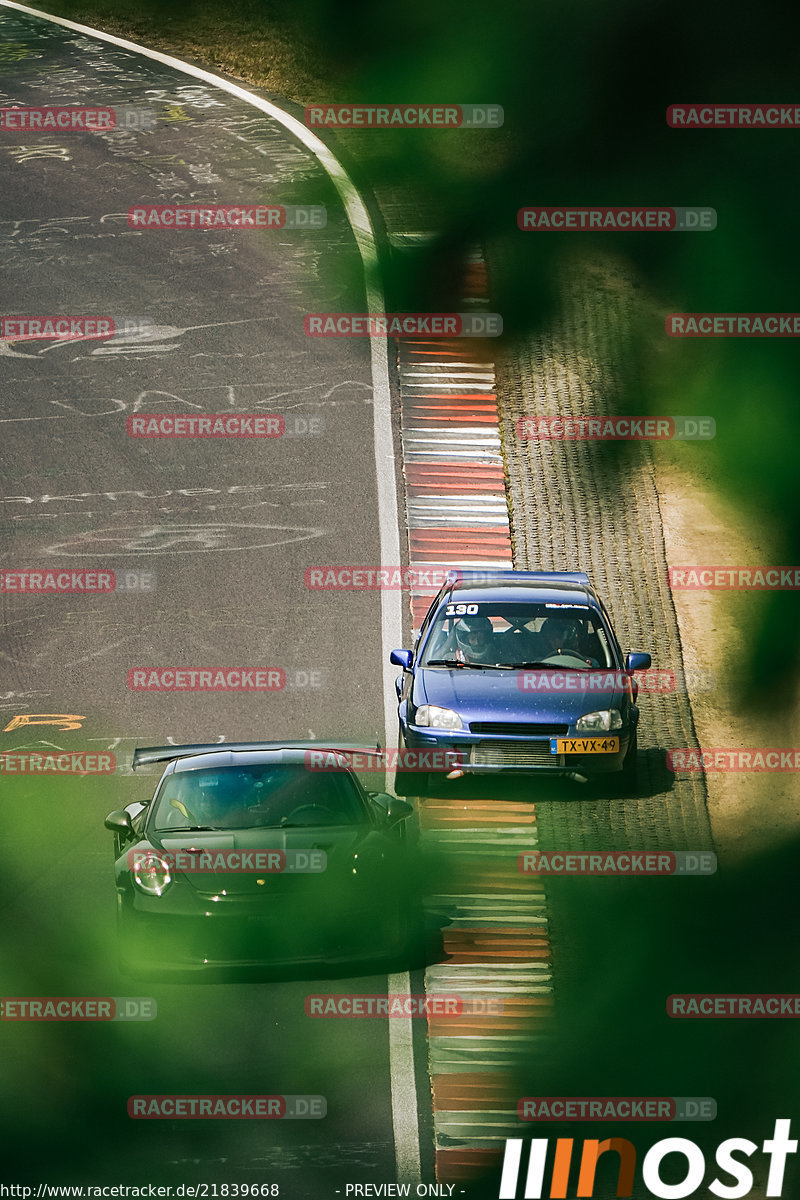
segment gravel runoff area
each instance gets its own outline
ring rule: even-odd
[[[649,650],[655,667],[683,672],[682,647],[668,576],[660,506],[652,453],[646,442],[614,443],[520,438],[516,422],[535,415],[606,415],[618,410],[621,365],[629,359],[628,335],[635,304],[631,282],[612,264],[593,259],[572,263],[564,275],[561,310],[547,328],[523,341],[496,363],[497,389],[516,568],[531,570],[585,570],[604,599],[624,648]],[[672,693],[640,695],[639,797],[603,800],[587,788],[585,798],[546,801],[538,806],[540,845],[564,849],[632,848],[700,849],[712,846],[703,775],[675,776],[666,768],[665,750],[698,746],[689,695],[679,687]]]

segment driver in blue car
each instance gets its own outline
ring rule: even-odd
[[[581,632],[576,623],[568,618],[562,617],[549,617],[543,623],[539,632],[537,646],[537,656],[542,661],[557,657],[565,656],[569,659],[581,658],[587,665],[596,667],[599,665],[595,659],[587,657],[581,647]]]

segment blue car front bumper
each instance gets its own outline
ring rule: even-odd
[[[576,773],[587,776],[613,774],[621,771],[636,727],[630,726],[607,735],[576,734],[572,731],[553,736],[514,736],[479,734],[469,731],[439,730],[410,724],[400,719],[400,728],[407,750],[437,752],[435,762],[441,761],[445,754],[452,755],[452,763],[465,773],[480,775],[504,772],[509,773],[560,776]],[[614,752],[587,753],[583,748],[591,738],[607,742],[612,738],[618,739],[618,749]],[[556,740],[568,742],[564,753],[553,753],[553,745]],[[425,757],[418,757],[414,765],[419,770],[425,769]],[[575,751],[571,751],[570,742],[575,742]]]

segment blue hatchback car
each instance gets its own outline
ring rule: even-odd
[[[424,792],[423,777],[409,766],[412,759],[423,768],[432,756],[407,752],[445,751],[435,759],[449,776],[506,772],[579,778],[615,775],[625,793],[636,790],[638,690],[633,673],[651,667],[649,653],[622,653],[606,609],[584,572],[475,572],[451,571],[424,619],[414,650],[394,649],[390,661],[404,670],[397,680],[400,757],[395,791],[402,795]]]

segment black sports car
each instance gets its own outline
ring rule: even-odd
[[[127,972],[239,966],[394,960],[405,953],[410,930],[405,822],[414,810],[404,800],[365,790],[340,747],[325,746],[321,757],[318,742],[171,746],[136,749],[132,765],[168,761],[152,800],[110,813],[104,823],[114,836],[120,965]],[[329,769],[313,768],[322,759]]]

